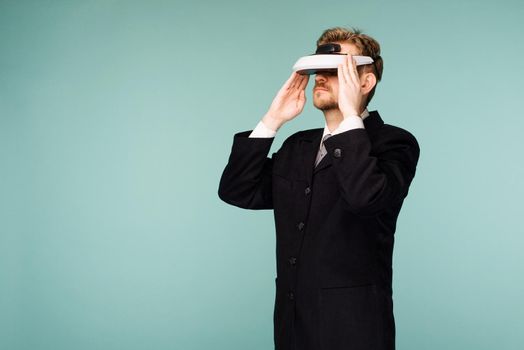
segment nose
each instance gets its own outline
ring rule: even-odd
[[[317,72],[315,76],[315,82],[326,82],[327,80],[327,75],[325,75],[322,73],[321,72]]]

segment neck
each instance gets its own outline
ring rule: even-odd
[[[344,119],[344,117],[342,113],[338,108],[334,108],[334,109],[325,110],[323,111],[325,118],[327,126],[330,132],[333,132],[340,124]],[[363,113],[364,109],[359,110],[359,116]]]
[[[336,109],[323,110],[327,126],[330,132],[333,132],[340,124],[343,120],[344,119],[342,114],[338,108]]]

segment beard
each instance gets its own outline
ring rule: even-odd
[[[338,101],[337,101],[332,97],[333,96],[328,94],[329,92],[314,92],[313,99],[313,103],[316,108],[322,111],[330,110],[333,109],[337,109],[339,108]]]

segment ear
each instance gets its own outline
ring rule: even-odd
[[[367,72],[365,74],[364,72],[360,78],[361,86],[361,91],[363,94],[367,94],[374,88],[377,83],[377,81],[376,77],[373,73]]]

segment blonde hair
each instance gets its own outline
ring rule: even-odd
[[[369,56],[374,60],[374,64],[368,65],[358,66],[357,69],[360,75],[363,72],[369,72],[375,75],[377,80],[377,84],[381,80],[383,71],[383,60],[380,54],[380,44],[374,39],[366,34],[362,34],[361,30],[354,28],[335,27],[325,30],[317,41],[317,47],[321,45],[329,43],[344,42],[352,44],[356,46],[359,52],[359,55]],[[375,92],[376,84],[367,96],[366,107],[371,100]]]

